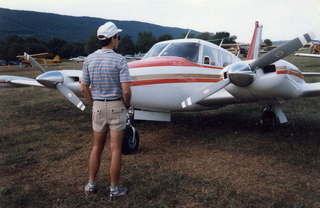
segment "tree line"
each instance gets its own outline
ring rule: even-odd
[[[100,46],[95,34],[89,37],[85,43],[67,41],[59,38],[53,38],[46,41],[38,39],[32,36],[28,37],[23,37],[15,35],[10,36],[0,41],[0,59],[8,61],[17,59],[16,56],[21,55],[25,52],[31,54],[48,52],[54,56],[58,55],[62,58],[68,58],[80,56],[85,56],[100,48]],[[156,37],[150,32],[140,32],[136,41],[135,41],[128,35],[121,36],[121,42],[117,51],[119,53],[124,55],[126,54],[145,53],[156,43],[161,41],[174,39],[171,35],[167,34]],[[226,32],[222,32],[212,33],[206,32],[196,35],[192,33],[187,38],[197,38],[209,41],[218,44],[223,40],[223,43],[235,43],[237,36],[230,36],[230,33]],[[186,34],[181,34],[180,38],[184,38]]]

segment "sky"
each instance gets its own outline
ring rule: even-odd
[[[318,40],[320,37],[320,0],[215,0],[75,0],[65,0],[61,1],[55,0],[0,0],[0,7],[12,9],[44,12],[55,13],[64,15],[97,17],[100,18],[120,20],[133,20],[146,22],[160,25],[193,29],[202,32],[215,32],[226,31],[238,37],[237,41],[242,42],[248,42],[251,38],[256,19],[264,26],[263,31],[263,39],[268,38],[272,40],[287,40],[292,39],[307,32],[312,31],[316,34]]]

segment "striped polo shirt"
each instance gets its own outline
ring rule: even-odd
[[[92,99],[105,99],[110,100],[117,99],[122,97],[122,93],[121,82],[130,82],[132,81],[130,76],[126,59],[124,57],[110,49],[99,49],[93,53],[88,56],[85,60],[83,67],[82,82],[85,84],[90,85],[91,89]]]

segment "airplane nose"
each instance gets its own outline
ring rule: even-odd
[[[230,79],[231,83],[241,87],[245,87],[251,84],[254,80],[255,73],[251,71],[248,64],[242,63],[237,63],[235,64],[230,66],[230,67],[228,71],[228,75]]]
[[[37,81],[47,87],[51,88],[55,88],[58,83],[62,83],[64,80],[64,78],[61,72],[54,71],[50,71],[42,74],[37,77],[36,78]]]

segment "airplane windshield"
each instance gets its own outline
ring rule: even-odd
[[[193,62],[198,62],[199,50],[199,45],[198,43],[186,42],[178,42],[174,43],[169,43],[157,44],[152,47],[144,57],[144,59],[146,58],[160,56],[175,56],[184,58]]]
[[[144,57],[144,59],[147,58],[152,57],[159,56],[159,55],[161,52],[169,43],[165,43],[161,44],[157,44],[152,47],[147,53]]]
[[[166,48],[165,49],[160,55],[161,56],[175,56],[184,58],[193,62],[198,62],[199,49],[199,45],[198,43],[186,42],[182,43],[173,43]]]

